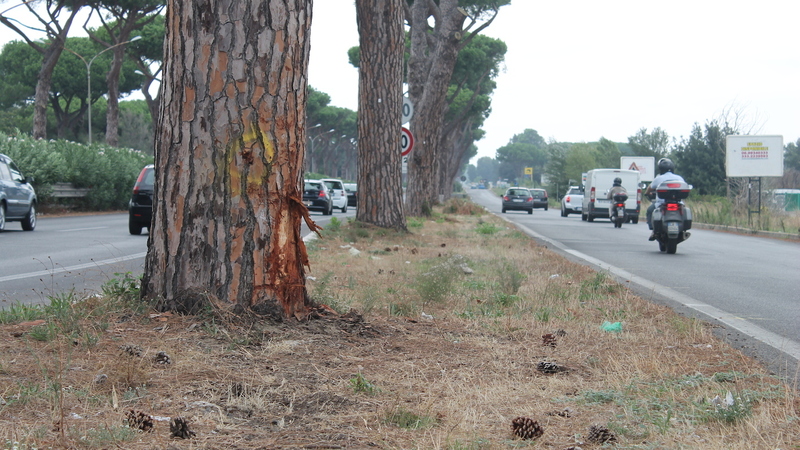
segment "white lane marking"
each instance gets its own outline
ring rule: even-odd
[[[59,232],[67,232],[84,231],[91,230],[106,229],[110,227],[105,226],[104,227],[100,227],[82,228],[74,229],[58,230],[55,231]]]
[[[686,307],[696,311],[748,336],[770,346],[779,351],[783,352],[796,360],[800,360],[800,343],[757,326],[744,319],[734,316],[722,310],[692,298],[674,290],[628,272],[600,260],[567,247],[559,242],[539,234],[525,226],[506,219],[505,220],[526,231],[529,235],[534,236],[574,256],[584,260],[612,273],[621,279],[628,280],[650,290],[657,291],[662,295]]]
[[[106,265],[109,265],[131,260],[142,258],[146,257],[146,252],[142,252],[121,257],[92,262],[88,263],[66,267],[61,267],[48,270],[18,274],[4,277],[0,277],[0,283],[7,281],[17,280],[26,278],[44,276],[49,276],[61,273],[74,271]]]

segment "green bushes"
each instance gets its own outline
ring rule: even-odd
[[[132,187],[139,173],[144,166],[153,162],[153,158],[137,150],[111,147],[104,144],[96,144],[89,146],[62,140],[55,141],[38,140],[25,136],[10,136],[0,133],[0,152],[12,158],[26,176],[33,177],[40,204],[55,203],[52,186],[56,183],[71,183],[80,188],[90,188],[89,193],[79,201],[79,208],[96,211],[126,209]]]

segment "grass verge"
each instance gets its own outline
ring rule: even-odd
[[[97,299],[57,298],[45,307],[16,306],[0,313],[0,442],[3,448],[242,448],[374,448],[395,449],[610,448],[797,449],[800,438],[800,401],[795,388],[773,377],[756,362],[715,338],[708,325],[646,302],[604,274],[561,258],[500,220],[462,203],[436,209],[432,218],[409,218],[410,234],[397,233],[354,222],[339,222],[309,244],[310,261],[308,290],[315,299],[341,313],[299,324],[234,320],[215,310],[193,317],[154,312],[136,300],[137,283],[121,273]],[[533,440],[521,440],[512,433],[512,420],[529,417],[543,432]]]

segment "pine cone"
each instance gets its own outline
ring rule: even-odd
[[[142,348],[136,345],[126,344],[119,347],[124,353],[130,356],[137,357],[141,357],[143,352]]]
[[[612,431],[605,427],[600,425],[594,425],[590,427],[590,428],[587,440],[594,443],[601,444],[608,442],[617,442],[617,437]]]
[[[512,422],[512,430],[514,435],[522,439],[535,439],[543,435],[543,430],[537,421],[526,417],[517,417]]]
[[[155,355],[154,360],[155,363],[158,364],[166,365],[171,364],[171,358],[165,352],[161,351]]]
[[[188,422],[182,417],[175,417],[170,420],[170,427],[171,437],[175,438],[188,439],[195,436],[195,432],[189,429]]]
[[[547,334],[542,335],[543,346],[556,347],[557,341],[556,337],[552,334],[549,333]]]
[[[537,370],[543,373],[548,374],[552,374],[561,372],[566,371],[565,367],[557,365],[556,363],[548,362],[539,362],[536,367]]]
[[[144,432],[152,432],[154,426],[153,417],[140,411],[130,410],[126,414],[127,423],[129,427],[140,430]]]

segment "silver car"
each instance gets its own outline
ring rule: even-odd
[[[581,213],[584,193],[579,186],[570,186],[561,200],[561,217],[567,217],[571,213]]]
[[[36,215],[37,197],[32,184],[34,178],[24,176],[14,163],[8,156],[0,154],[0,231],[4,230],[7,222],[14,221],[21,222],[22,229],[26,231],[34,230],[36,223]]]

